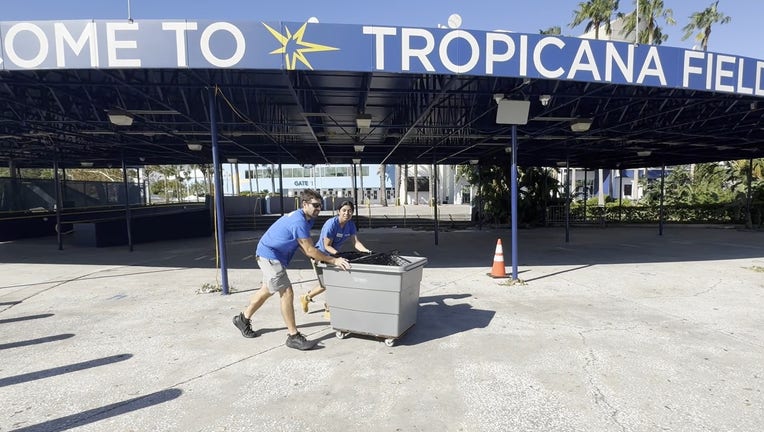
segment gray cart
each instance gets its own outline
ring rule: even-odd
[[[343,339],[350,333],[364,334],[384,338],[386,346],[393,346],[396,339],[415,324],[418,309],[420,286],[423,268],[427,261],[426,257],[399,256],[399,266],[367,264],[351,262],[352,269],[346,271],[321,263],[327,299],[331,312],[331,324],[338,338]]]

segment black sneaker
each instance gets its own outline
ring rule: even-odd
[[[253,338],[258,336],[256,332],[251,328],[250,323],[250,319],[244,318],[243,313],[241,313],[233,317],[233,322],[236,327],[241,331],[242,335],[246,338]]]
[[[288,335],[286,342],[286,346],[294,349],[303,350],[309,350],[315,347],[317,341],[309,341],[299,332],[294,335]]]

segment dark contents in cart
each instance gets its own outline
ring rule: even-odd
[[[354,251],[347,252],[339,252],[336,256],[342,257],[353,263],[377,265],[390,266],[404,266],[412,262],[402,257],[400,257],[398,251],[382,252],[375,252],[371,254]]]

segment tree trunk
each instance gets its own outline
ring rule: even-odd
[[[384,164],[379,165],[380,185],[380,204],[383,206],[387,206],[386,193],[386,185],[385,180],[386,176],[385,169],[386,165]]]
[[[259,179],[258,168],[258,164],[255,164],[254,176],[255,178],[255,184],[257,192],[259,192],[260,188],[259,187]]]
[[[418,164],[414,164],[414,204],[417,205],[419,204],[418,189]]]
[[[270,175],[272,187],[271,193],[275,193],[276,189],[275,185],[275,181],[274,172],[275,174],[274,164],[271,164],[270,167]]]

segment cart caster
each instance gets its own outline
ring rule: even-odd
[[[389,347],[393,347],[395,344],[395,339],[393,338],[386,338],[384,341],[385,345]]]
[[[339,330],[335,332],[335,336],[339,339],[344,339],[347,337],[348,333],[347,332],[339,331]]]

